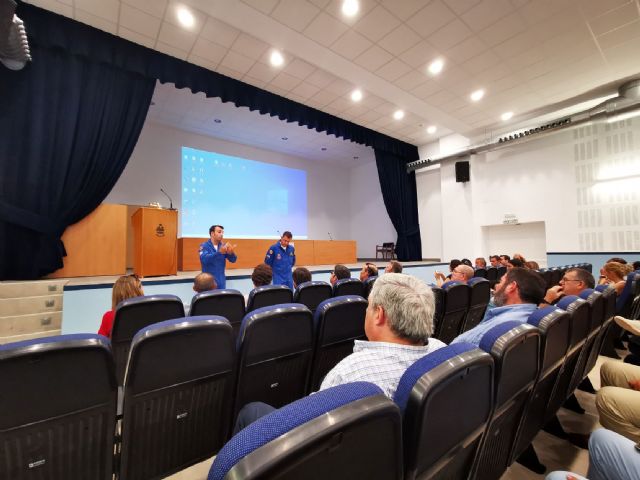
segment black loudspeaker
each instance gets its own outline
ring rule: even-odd
[[[470,180],[469,167],[469,161],[460,161],[455,163],[456,182],[467,182]]]

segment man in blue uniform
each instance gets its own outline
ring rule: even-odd
[[[279,241],[270,247],[265,257],[265,263],[271,266],[273,271],[273,285],[285,285],[293,289],[292,268],[295,264],[295,248],[290,243],[292,236],[291,232],[285,231]]]
[[[226,288],[226,279],[225,275],[226,259],[232,263],[236,263],[237,257],[234,251],[235,246],[228,243],[223,243],[224,227],[220,225],[214,225],[209,229],[210,239],[200,245],[199,250],[200,259],[203,272],[212,274],[214,276],[218,289],[222,289]]]

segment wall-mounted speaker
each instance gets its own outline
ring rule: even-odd
[[[470,180],[469,167],[469,161],[460,161],[455,163],[456,182],[467,182]]]

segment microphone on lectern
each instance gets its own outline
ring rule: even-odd
[[[333,241],[333,238],[330,232],[328,232],[328,235],[331,241]]]
[[[277,231],[278,237],[281,238],[282,236],[280,231],[278,229]]]
[[[176,210],[173,207],[172,203],[172,199],[171,198],[163,188],[160,188],[160,190],[170,201],[170,206],[169,210]]]

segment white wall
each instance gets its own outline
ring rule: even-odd
[[[440,192],[432,179],[418,182],[418,199],[424,248],[425,233],[437,228],[440,219],[442,231],[441,259],[486,256],[491,253],[487,244],[487,227],[502,224],[505,214],[514,214],[520,223],[544,222],[546,252],[640,251],[640,211],[637,178],[640,173],[640,118],[609,124],[601,123],[568,130],[470,158],[470,183],[455,183],[454,160],[443,163],[440,169]],[[420,146],[421,158],[438,155],[445,142]],[[428,174],[418,173],[418,178],[428,178]],[[439,196],[441,207],[434,199]]]
[[[350,184],[349,188],[351,211],[350,238],[358,238],[357,249],[357,258],[375,258],[375,247],[385,242],[396,242],[397,234],[389,218],[383,200],[376,164],[372,162],[361,166],[353,168],[350,173]]]
[[[350,220],[349,172],[337,166],[322,164],[278,153],[188,132],[148,122],[144,127],[130,160],[122,175],[104,202],[145,205],[151,202],[159,202],[164,206],[168,206],[168,201],[159,190],[162,186],[173,198],[175,208],[180,208],[181,202],[180,171],[180,148],[184,146],[257,160],[307,171],[308,239],[328,239],[328,231],[337,239],[351,239]],[[216,221],[212,214],[211,223]],[[202,232],[202,236],[207,236],[207,232]]]
[[[442,224],[441,183],[441,176],[440,167],[425,169],[416,172],[416,180],[418,195],[418,207],[422,249],[422,257],[432,259],[440,259],[442,254]]]

